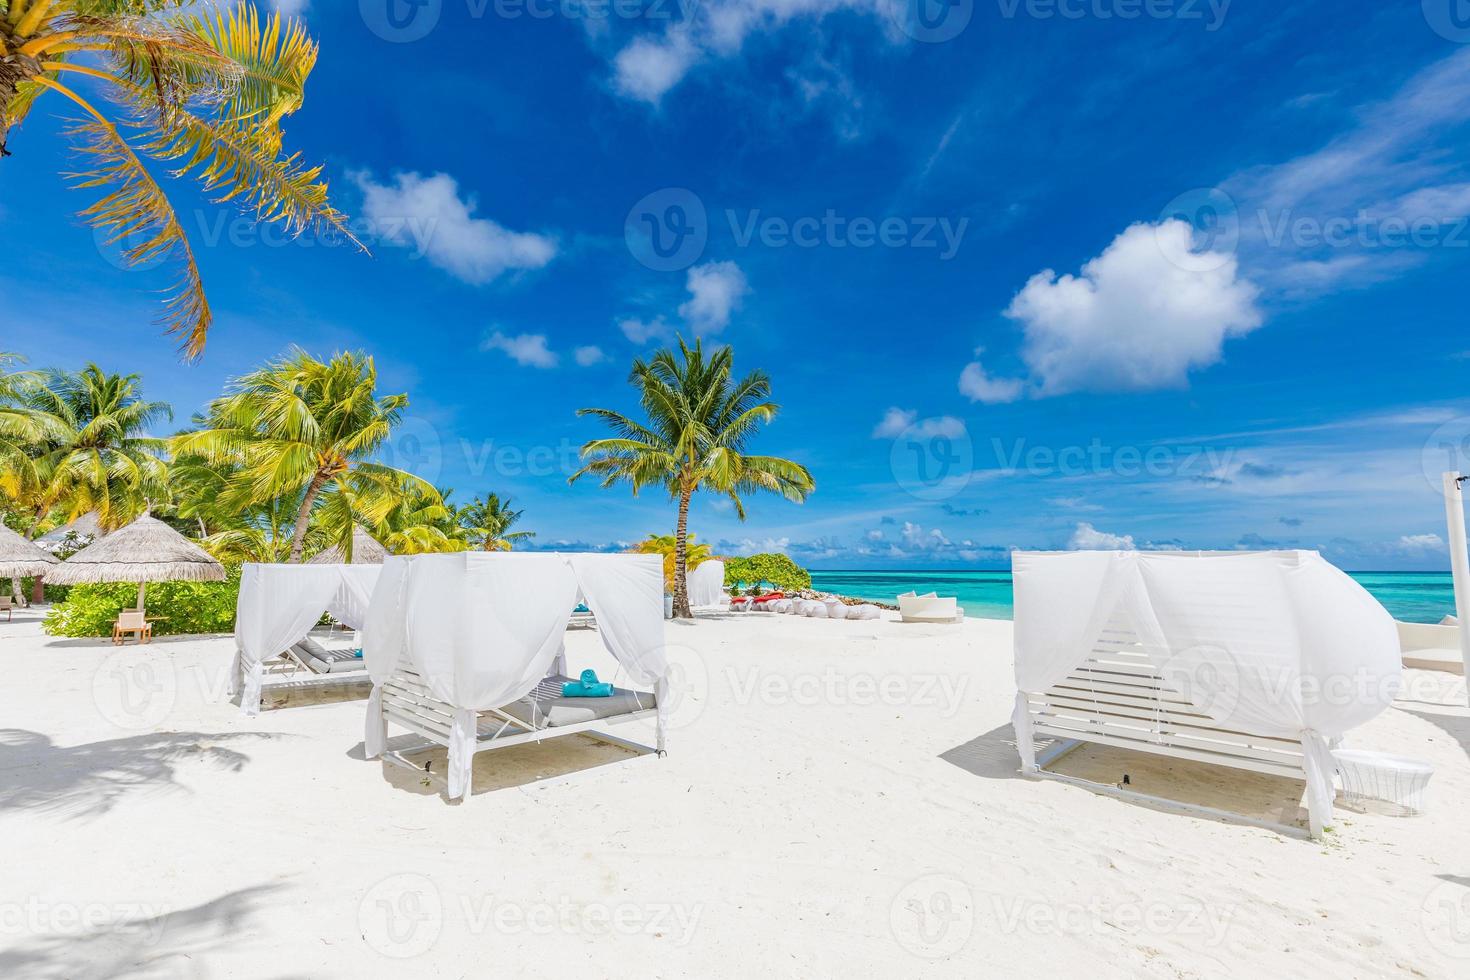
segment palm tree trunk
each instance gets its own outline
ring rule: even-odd
[[[692,618],[692,611],[689,604],[686,579],[687,559],[687,527],[689,506],[693,488],[686,488],[681,491],[679,504],[675,546],[674,605],[674,615],[679,618]]]
[[[319,473],[311,480],[298,512],[294,529],[291,548],[287,563],[300,563],[302,555],[311,509],[321,489],[328,480],[325,474]]]

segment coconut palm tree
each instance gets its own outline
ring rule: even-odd
[[[89,364],[76,375],[54,369],[44,373],[42,383],[28,389],[24,400],[31,410],[46,419],[50,433],[33,460],[38,489],[28,501],[37,520],[57,510],[62,523],[95,511],[102,530],[113,530],[135,520],[153,501],[166,502],[169,498],[163,440],[145,434],[155,424],[173,417],[167,403],[143,399],[139,375],[107,374],[95,364]]]
[[[0,500],[24,506],[22,498],[34,496],[39,489],[34,457],[46,442],[59,439],[64,431],[56,419],[28,404],[29,395],[42,381],[42,375],[36,371],[14,370],[13,366],[24,362],[19,355],[0,351]]]
[[[463,551],[469,547],[464,531],[458,522],[456,509],[446,501],[452,491],[438,490],[429,495],[411,490],[376,528],[376,535],[390,552],[397,555],[406,555]]]
[[[0,0],[0,158],[11,155],[14,131],[42,97],[68,100],[80,113],[65,133],[83,164],[72,183],[103,195],[80,214],[106,244],[120,244],[125,263],[135,266],[169,258],[180,270],[160,318],[191,358],[201,354],[213,318],[187,232],[151,168],[195,181],[218,202],[230,201],[258,221],[279,223],[294,235],[311,228],[334,229],[354,242],[343,215],[330,206],[321,170],[283,152],[282,120],[299,109],[319,50],[299,23],[276,16],[261,17],[252,1],[217,7],[186,0]]]
[[[689,503],[696,490],[705,489],[728,496],[741,520],[747,517],[741,495],[758,491],[772,492],[799,503],[815,488],[812,476],[804,466],[783,458],[746,454],[746,446],[760,427],[774,418],[779,407],[770,400],[770,380],[764,372],[754,371],[739,380],[732,379],[733,353],[727,345],[706,356],[699,341],[691,348],[681,338],[678,352],[661,349],[648,361],[636,360],[628,381],[638,390],[646,424],[610,409],[586,408],[577,413],[604,420],[615,432],[615,437],[589,441],[582,448],[584,464],[571,478],[572,482],[589,473],[601,479],[603,488],[629,481],[635,495],[645,486],[661,485],[677,503],[674,597],[676,616],[691,617],[687,589],[688,548],[687,531]]]
[[[383,521],[410,491],[436,495],[433,487],[413,474],[373,461],[409,402],[406,394],[378,396],[375,361],[364,354],[340,353],[324,363],[297,349],[278,360],[231,383],[230,392],[210,405],[205,426],[173,437],[169,444],[176,456],[198,456],[210,464],[239,467],[218,500],[225,509],[265,504],[282,496],[299,499],[287,561],[295,563],[302,559],[306,537],[320,506],[324,528],[350,534],[353,518],[375,524]]]
[[[675,535],[655,535],[650,536],[629,549],[630,553],[659,555],[663,557],[665,585],[671,595],[675,589],[677,540]],[[692,571],[713,557],[711,545],[696,542],[694,533],[687,537],[686,571]]]
[[[523,511],[512,510],[510,497],[503,501],[492,492],[484,499],[477,497],[469,504],[457,510],[457,519],[471,547],[486,551],[509,551],[518,543],[535,538],[535,532],[510,530],[522,519]]]

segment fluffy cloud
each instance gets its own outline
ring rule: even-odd
[[[524,334],[509,336],[497,330],[485,338],[481,345],[482,350],[500,350],[520,365],[547,369],[555,367],[559,361],[558,355],[549,349],[545,335],[539,334]]]
[[[1243,336],[1261,325],[1256,286],[1239,277],[1237,260],[1229,255],[1195,252],[1192,228],[1183,221],[1168,220],[1158,225],[1136,224],[1117,237],[1102,254],[1086,263],[1078,276],[1046,270],[1032,277],[1005,312],[1022,325],[1025,337],[1022,353],[1036,398],[1081,391],[1133,391],[1186,387],[1189,372],[1218,362],[1226,338]],[[978,361],[966,367],[960,381],[962,391],[976,401],[1008,401],[1021,395],[1020,380],[990,378]]]
[[[1419,554],[1446,550],[1446,543],[1436,534],[1431,534],[1406,535],[1399,538],[1396,544],[1398,550],[1411,554]]]
[[[574,347],[573,357],[578,366],[591,366],[607,360],[607,356],[600,347],[590,345]]]
[[[399,247],[412,248],[435,266],[474,286],[489,283],[508,271],[541,269],[556,256],[556,244],[551,238],[537,234],[511,231],[492,220],[474,216],[477,206],[473,197],[462,198],[455,178],[443,173],[426,176],[415,173],[397,173],[388,184],[377,183],[368,171],[351,175],[364,195],[362,217],[371,224],[378,241]]]
[[[1118,535],[1098,530],[1091,523],[1078,522],[1067,546],[1069,550],[1088,550],[1125,551],[1135,550],[1134,538],[1130,535]]]
[[[651,320],[644,320],[634,317],[626,317],[618,321],[619,329],[629,341],[641,345],[654,340],[665,339],[672,336],[673,330],[661,315]]]
[[[673,31],[659,38],[639,36],[614,57],[614,85],[621,94],[634,99],[657,105],[665,93],[681,80],[700,54],[684,30]]]
[[[920,438],[942,437],[958,438],[967,434],[963,420],[950,416],[931,417],[920,420],[917,411],[890,407],[872,432],[872,437],[879,439],[893,439],[906,434]]]
[[[271,7],[286,17],[299,17],[306,12],[309,6],[309,0],[269,0]]]
[[[719,261],[693,267],[688,270],[686,285],[691,297],[677,309],[696,336],[718,333],[728,326],[732,313],[740,307],[744,296],[751,290],[744,275],[734,261]]]

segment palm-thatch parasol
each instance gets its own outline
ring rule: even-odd
[[[306,564],[382,564],[389,555],[388,550],[360,526],[354,525],[351,541],[351,555],[350,562],[344,554],[340,545],[335,545],[319,553],[310,559]]]
[[[125,527],[96,541],[53,568],[47,577],[51,583],[68,585],[113,582],[138,582],[138,610],[144,611],[146,583],[166,581],[220,581],[227,577],[224,568],[202,549],[166,524],[145,514]]]
[[[58,527],[38,537],[35,542],[44,548],[54,549],[63,545],[71,535],[90,541],[105,536],[100,526],[100,520],[95,512],[88,512],[64,525]]]
[[[0,522],[0,578],[17,579],[30,576],[42,576],[48,573],[60,560]]]

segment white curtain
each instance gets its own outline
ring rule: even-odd
[[[724,592],[725,566],[722,561],[712,559],[699,564],[687,577],[687,585],[689,592],[689,600],[692,607],[709,607],[719,605]]]
[[[307,635],[332,601],[343,581],[340,570],[337,566],[281,565],[248,563],[243,566],[235,625],[236,655],[232,670],[230,693],[241,692],[241,707],[249,716],[258,714],[263,673],[261,661],[277,656]]]
[[[1199,553],[1080,552],[1065,554],[1017,554],[1012,558],[1015,587],[1015,667],[1018,691],[1014,720],[1024,767],[1035,765],[1025,693],[1046,691],[1089,657],[1111,618],[1132,626],[1142,651],[1165,680],[1200,711],[1222,727],[1260,735],[1301,740],[1304,752],[1309,806],[1315,826],[1332,808],[1332,771],[1328,743],[1383,711],[1396,695],[1403,662],[1393,619],[1362,587],[1315,552]]]
[[[327,607],[327,611],[335,620],[354,630],[363,630],[373,591],[382,569],[381,565],[343,565],[327,566],[338,569],[341,578],[339,586]]]
[[[462,766],[474,748],[474,712],[502,707],[528,694],[558,661],[573,608],[581,597],[593,611],[603,642],[637,685],[654,688],[659,697],[661,742],[669,667],[664,648],[662,608],[663,570],[660,556],[533,553],[462,553],[389,559],[383,566],[366,623],[364,654],[375,687],[369,704],[365,740],[369,758],[382,753],[384,736],[381,688],[405,655],[434,696],[455,708],[450,754]],[[451,797],[460,778],[451,766]]]

